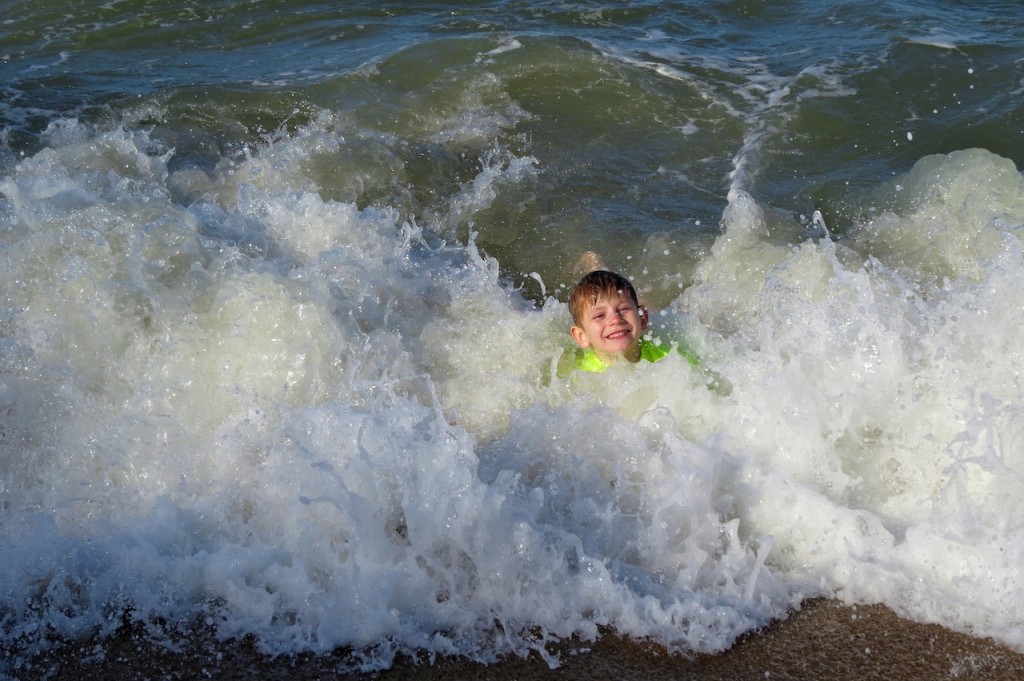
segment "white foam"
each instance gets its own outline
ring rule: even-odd
[[[208,176],[201,199],[187,207],[172,202],[165,158],[146,156],[144,134],[95,133],[69,122],[48,148],[3,179],[2,358],[0,369],[3,569],[0,589],[7,642],[29,650],[48,627],[64,635],[114,631],[125,606],[140,620],[211,621],[221,636],[254,635],[270,653],[362,646],[366,668],[386,667],[400,648],[467,654],[483,660],[534,649],[556,664],[544,643],[560,636],[594,637],[603,625],[683,650],[716,651],[812,594],[884,601],[904,613],[1024,645],[1018,568],[1021,556],[1020,326],[1005,321],[1021,308],[1020,193],[1004,161],[977,152],[940,159],[941,175],[904,177],[916,199],[845,243],[771,244],[762,208],[741,190],[731,193],[722,235],[694,274],[697,283],[658,318],[662,330],[697,347],[706,365],[696,370],[679,356],[599,374],[564,374],[568,319],[565,304],[550,298],[539,310],[500,281],[498,263],[467,247],[431,240],[393,211],[325,201],[308,186],[303,163],[339,135],[317,124]],[[467,224],[507,183],[529,180],[534,161],[499,152],[453,201],[447,225]],[[932,237],[958,243],[964,233],[982,235],[962,259],[924,259],[901,233],[941,215],[951,226]],[[948,199],[978,180],[993,192],[982,202]],[[722,379],[711,390],[705,367]]]
[[[852,231],[852,239],[838,246],[828,239],[791,249],[758,243],[766,234],[763,217],[746,195],[733,195],[726,217],[727,230],[699,270],[700,282],[683,296],[686,306],[728,334],[736,353],[720,368],[733,387],[735,417],[721,419],[750,488],[749,506],[755,528],[776,538],[770,565],[781,575],[823,576],[840,597],[853,601],[883,601],[908,616],[994,637],[1021,647],[1021,610],[1001,605],[1020,602],[1020,495],[1024,463],[1019,454],[1020,330],[1012,320],[1020,308],[1021,230],[1024,225],[1024,185],[1013,164],[977,149],[922,160],[899,184],[892,210]]]

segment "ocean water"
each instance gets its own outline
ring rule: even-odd
[[[536,652],[557,666],[551,642],[611,630],[685,653],[718,651],[813,596],[886,604],[905,617],[996,639],[1024,652],[1024,259],[1024,98],[1024,15],[1018,2],[480,2],[346,3],[129,0],[105,3],[0,2],[0,674],[46,673],[38,656],[60,640],[111,637],[127,619],[167,642],[198,626],[223,639],[253,635],[267,654],[347,650],[350,669],[388,669],[397,654],[459,654],[486,661]],[[662,341],[683,343],[702,358],[696,369],[678,356],[589,376],[563,370],[572,350],[565,300],[577,256],[592,249],[636,282]]]

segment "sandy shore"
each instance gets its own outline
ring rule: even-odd
[[[563,652],[561,667],[552,671],[540,659],[512,659],[496,665],[486,666],[462,660],[445,660],[430,666],[397,665],[385,673],[358,675],[338,674],[339,658],[330,655],[270,660],[262,657],[244,642],[200,653],[173,653],[144,641],[144,637],[127,634],[99,648],[95,642],[70,646],[21,670],[18,679],[88,680],[169,679],[232,679],[291,680],[334,679],[392,681],[484,681],[602,679],[688,680],[701,681],[827,680],[834,681],[963,679],[993,681],[1018,681],[1024,678],[1024,655],[989,640],[974,638],[934,625],[919,624],[900,619],[891,610],[879,605],[850,608],[828,601],[812,601],[786,619],[747,636],[723,654],[692,659],[667,654],[656,646],[608,635],[596,643]]]

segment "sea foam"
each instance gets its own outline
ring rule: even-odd
[[[398,650],[464,654],[483,660],[535,650],[557,665],[548,642],[572,636],[591,639],[605,626],[682,651],[716,652],[812,595],[885,602],[903,614],[1023,645],[1021,602],[1020,332],[1011,315],[1020,308],[1020,181],[1004,160],[979,151],[924,160],[903,182],[902,199],[840,237],[783,245],[768,236],[762,206],[739,189],[731,194],[719,237],[686,291],[659,316],[657,333],[700,350],[696,369],[678,356],[596,375],[566,373],[568,314],[563,300],[528,301],[502,279],[500,264],[474,245],[401,219],[399,210],[322,199],[304,164],[333,133],[317,124],[208,169],[171,169],[144,133],[95,132],[70,121],[2,181],[3,297],[0,408],[3,412],[0,601],[5,643],[30,654],[49,638],[110,634],[126,612],[160,636],[175,628],[210,624],[222,638],[250,635],[270,654],[356,648],[355,666],[386,668]],[[451,219],[463,225],[506,183],[523,181],[534,161],[507,156],[482,168],[452,206]],[[1003,182],[984,202],[955,197],[993,179]]]

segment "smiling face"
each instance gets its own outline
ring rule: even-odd
[[[647,325],[645,312],[626,291],[620,290],[601,296],[591,304],[585,307],[579,315],[578,324],[571,327],[571,334],[580,348],[592,348],[599,358],[606,363],[613,362],[618,356],[622,356],[632,363],[638,361],[640,356],[640,342]]]

